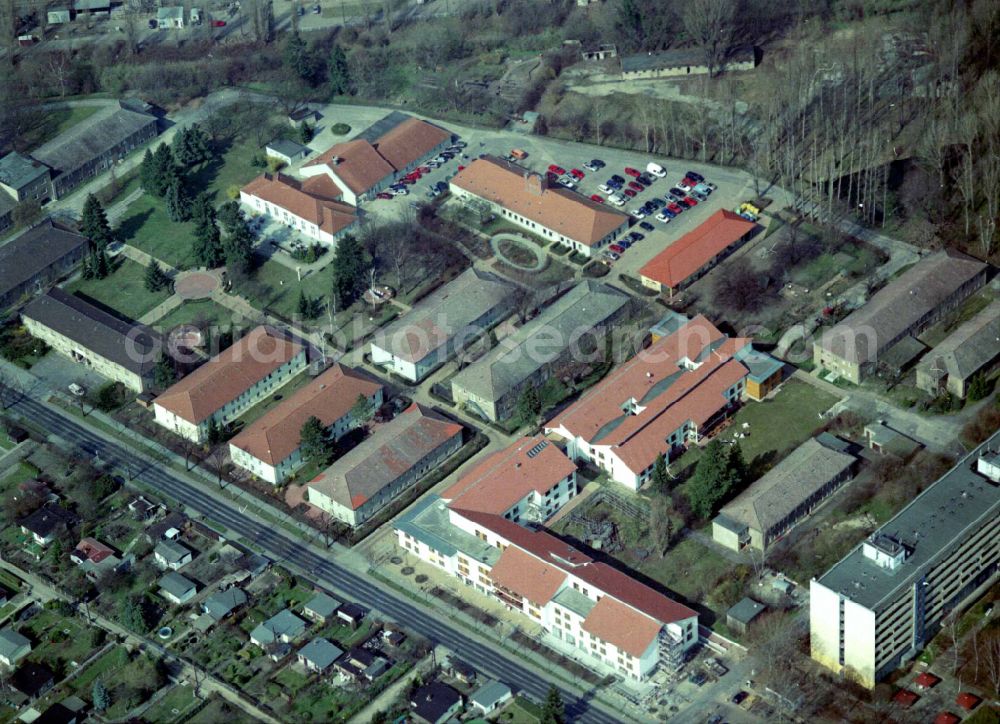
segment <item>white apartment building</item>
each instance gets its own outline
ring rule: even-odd
[[[269,396],[306,368],[308,364],[306,347],[290,339],[285,333],[270,327],[261,326],[254,329],[231,346],[159,395],[154,402],[154,418],[157,424],[186,439],[200,444],[207,439],[210,427],[214,424],[220,429]]]
[[[338,238],[356,228],[358,221],[354,208],[340,200],[339,192],[327,177],[318,177],[300,181],[279,173],[275,174],[262,174],[243,187],[240,192],[240,200],[252,213],[264,215],[325,246],[332,246]]]
[[[821,664],[870,688],[900,665],[914,658],[934,635],[950,612],[961,607],[975,592],[996,581],[1000,554],[1000,431],[968,455],[826,573],[810,583],[811,654]]]

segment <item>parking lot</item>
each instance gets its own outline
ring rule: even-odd
[[[598,187],[615,173],[630,180],[623,171],[626,166],[644,171],[651,160],[665,168],[667,176],[658,180],[619,209],[625,213],[653,197],[665,199],[667,190],[678,183],[689,170],[696,171],[718,187],[707,201],[687,210],[666,224],[652,218],[647,220],[655,227],[652,233],[633,227],[646,237],[627,250],[614,265],[615,271],[635,276],[641,267],[679,237],[695,228],[718,209],[735,209],[741,202],[754,198],[754,185],[748,174],[742,170],[689,161],[677,161],[652,154],[521,134],[503,130],[475,129],[429,119],[451,131],[467,144],[465,151],[410,186],[408,195],[365,203],[363,212],[385,218],[397,217],[413,202],[426,201],[431,186],[440,181],[446,181],[456,174],[460,165],[465,165],[483,153],[505,157],[515,148],[524,150],[528,156],[518,163],[528,169],[544,174],[550,165],[555,164],[567,170],[578,169],[586,174],[576,190],[587,197],[600,193]],[[327,149],[332,143],[350,139],[383,113],[370,107],[331,105],[322,111],[324,118],[321,127],[333,122],[347,122],[353,127],[349,135],[327,140],[328,134],[321,134],[310,146],[317,152]],[[585,170],[584,165],[596,157],[607,165],[597,173]]]

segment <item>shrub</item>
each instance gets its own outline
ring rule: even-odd
[[[351,128],[348,124],[342,123],[337,123],[331,126],[331,132],[336,135],[345,135],[350,132]]]

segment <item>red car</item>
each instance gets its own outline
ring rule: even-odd
[[[643,191],[645,187],[638,183],[639,182],[631,181],[627,184],[629,188],[639,192]]]
[[[428,166],[421,166],[416,170],[423,174],[430,174],[432,169]]]
[[[564,175],[567,172],[563,168],[557,165],[553,164],[548,167],[548,171],[558,176]]]
[[[692,208],[699,203],[693,198],[689,196],[686,196],[680,200],[680,203],[688,207],[688,208]]]
[[[627,175],[634,177],[638,177],[642,174],[640,171],[634,168],[630,167],[625,167],[624,172]]]
[[[620,255],[624,253],[625,248],[617,244],[614,244],[609,247],[609,250],[615,253]]]
[[[633,189],[627,188],[622,191],[622,192],[625,196],[630,198],[634,198],[637,194]]]
[[[585,178],[585,174],[578,169],[575,168],[570,170],[569,174],[579,181]]]
[[[226,25],[226,21],[222,20],[213,20],[211,23],[212,27],[225,27]]]
[[[465,168],[465,166],[463,165],[459,165],[457,170],[460,171],[464,170]]]
[[[414,178],[405,177],[398,182],[401,183],[405,185],[413,185],[417,182]]]
[[[672,202],[667,204],[666,208],[675,214],[681,214],[684,210],[684,208],[676,203]]]
[[[405,175],[403,180],[406,181],[414,182],[419,179],[423,175],[418,171],[414,171]]]
[[[590,199],[595,202],[604,204],[605,202],[604,198],[599,195],[595,194],[590,196]]]
[[[379,192],[376,196],[377,199],[381,199],[385,200],[394,198],[393,197],[393,195],[387,192]]]

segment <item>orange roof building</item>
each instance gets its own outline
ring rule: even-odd
[[[661,453],[669,457],[700,438],[737,406],[742,397],[750,371],[740,358],[752,349],[748,339],[728,337],[701,315],[689,321],[679,316],[676,329],[616,369],[601,382],[546,425],[546,430],[567,440],[567,452],[573,460],[591,462],[608,473],[613,479],[635,491],[649,479],[656,459]]]
[[[458,198],[473,202],[485,203],[498,215],[545,239],[554,240],[586,256],[591,256],[620,237],[630,224],[628,216],[566,188],[548,183],[546,177],[494,156],[484,155],[471,163],[450,180],[450,192]]]
[[[419,404],[414,405],[386,424],[376,426],[369,437],[338,459],[328,468],[307,484],[308,502],[350,526],[357,526],[366,522],[430,471],[435,469],[462,446],[462,426]]]
[[[300,436],[302,427],[309,418],[316,417],[328,431],[331,439],[337,439],[358,425],[359,421],[353,419],[351,410],[362,396],[377,408],[384,402],[384,390],[381,384],[361,372],[340,364],[336,364],[270,410],[230,440],[230,453],[233,463],[247,470],[257,477],[275,484],[283,482],[290,474],[304,463],[300,450]]]
[[[241,201],[256,212],[266,215],[294,229],[305,236],[325,244],[332,244],[335,240],[355,226],[358,220],[354,208],[342,201],[340,191],[329,178],[319,176],[300,181],[283,174],[265,174],[257,177],[240,190]]]
[[[337,144],[302,166],[299,173],[307,177],[326,177],[336,185],[345,201],[355,206],[362,200],[369,200],[396,180],[414,169],[425,159],[443,149],[453,139],[450,132],[426,121],[398,112],[393,112],[378,121],[353,139]]]
[[[719,210],[694,230],[681,237],[641,268],[640,275],[643,285],[658,291],[667,291],[671,294],[689,284],[711,269],[714,265],[749,239],[757,227],[755,223],[727,210]]]
[[[440,495],[458,508],[501,516],[515,522],[544,522],[577,493],[576,466],[557,445],[543,437],[538,435],[520,439],[507,448],[488,456]]]
[[[185,438],[199,443],[207,439],[209,427],[213,424],[221,428],[272,393],[305,369],[308,363],[306,346],[293,340],[285,333],[269,326],[259,326],[162,393],[154,401],[155,420],[158,424]]]

